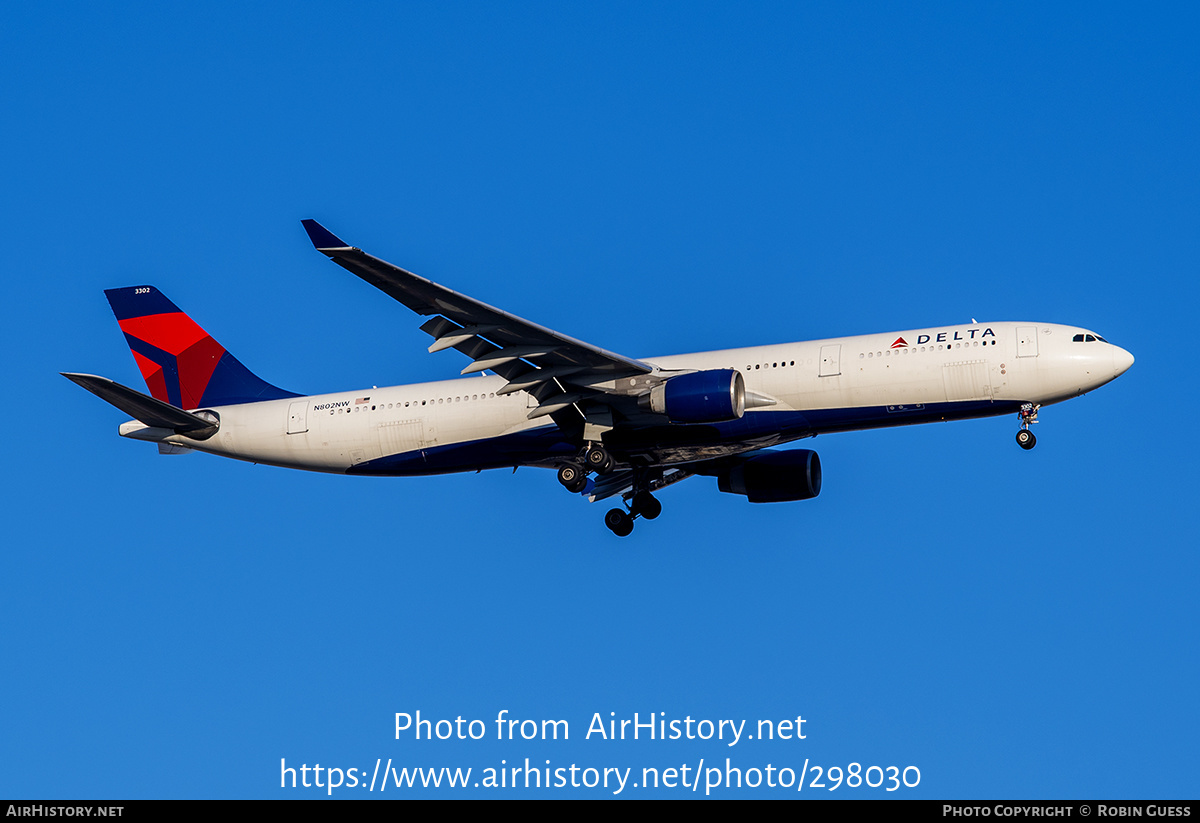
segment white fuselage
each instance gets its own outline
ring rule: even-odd
[[[773,397],[775,404],[748,409],[732,436],[731,453],[770,442],[769,425],[756,427],[754,421],[806,421],[775,442],[825,432],[1009,413],[1021,402],[1047,405],[1078,396],[1114,379],[1133,363],[1132,355],[1080,328],[1033,322],[980,323],[643,359],[663,370],[737,369],[742,373],[747,391]],[[218,434],[199,442],[180,435],[156,436],[139,422],[121,426],[123,436],[156,440],[249,461],[301,469],[341,473],[390,455],[420,454],[425,461],[410,462],[397,474],[425,474],[546,461],[512,451],[489,452],[487,444],[554,425],[547,419],[527,419],[536,401],[524,392],[497,396],[506,379],[496,376],[479,377],[343,392],[212,408],[221,417]],[[478,444],[477,457],[439,463],[435,455],[465,444]]]

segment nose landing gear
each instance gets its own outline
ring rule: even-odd
[[[1031,450],[1036,444],[1036,437],[1029,429],[1030,425],[1038,422],[1037,417],[1040,406],[1030,403],[1024,403],[1018,414],[1021,424],[1021,428],[1016,435],[1016,440],[1022,449]]]

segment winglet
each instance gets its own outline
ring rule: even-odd
[[[349,245],[333,234],[315,220],[303,218],[302,223],[316,249],[321,250],[351,248]]]

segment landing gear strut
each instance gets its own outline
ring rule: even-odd
[[[1030,403],[1024,403],[1018,414],[1021,424],[1021,428],[1016,435],[1016,440],[1020,447],[1026,450],[1032,449],[1036,444],[1036,437],[1029,429],[1030,424],[1037,423],[1037,417],[1040,406]]]

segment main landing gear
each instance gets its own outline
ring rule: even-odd
[[[621,537],[629,536],[633,529],[633,518],[624,510],[619,508],[615,508],[606,513],[604,520],[605,524],[615,535]]]
[[[563,463],[558,470],[558,482],[563,483],[563,488],[572,494],[578,494],[588,487],[588,472],[593,470],[597,474],[607,474],[612,471],[613,463],[612,456],[604,446],[598,446],[593,443],[583,450],[578,457],[569,463]]]
[[[605,525],[615,534],[620,537],[628,536],[632,532],[635,518],[640,517],[650,520],[657,518],[662,512],[662,504],[645,487],[634,493],[628,502],[629,512],[619,508],[611,509],[605,516]]]
[[[640,517],[649,520],[657,518],[662,513],[662,504],[650,493],[653,478],[661,479],[661,472],[639,468],[633,470],[633,489],[625,495],[627,510],[622,508],[611,509],[605,516],[605,526],[618,536],[627,536],[632,532],[635,519]],[[584,491],[588,485],[588,474],[593,471],[600,475],[609,474],[616,463],[606,449],[596,443],[589,443],[576,459],[561,465],[557,474],[559,482],[570,492],[576,494]]]
[[[614,465],[614,461],[608,451],[601,446],[593,444],[589,444],[575,461],[561,465],[558,471],[558,480],[570,493],[581,493],[587,486],[587,474],[592,471],[602,475],[610,473]]]
[[[582,467],[575,463],[570,463],[562,465],[558,471],[558,480],[570,493],[580,493],[586,488],[587,482],[587,473]]]
[[[1040,406],[1030,403],[1024,403],[1018,414],[1021,424],[1021,428],[1016,435],[1016,440],[1022,449],[1031,450],[1036,444],[1036,437],[1029,428],[1030,424],[1037,423],[1037,417]]]
[[[585,451],[583,457],[584,463],[590,471],[594,471],[598,474],[608,474],[612,469],[614,461],[611,456],[602,446],[594,445],[590,445]]]

